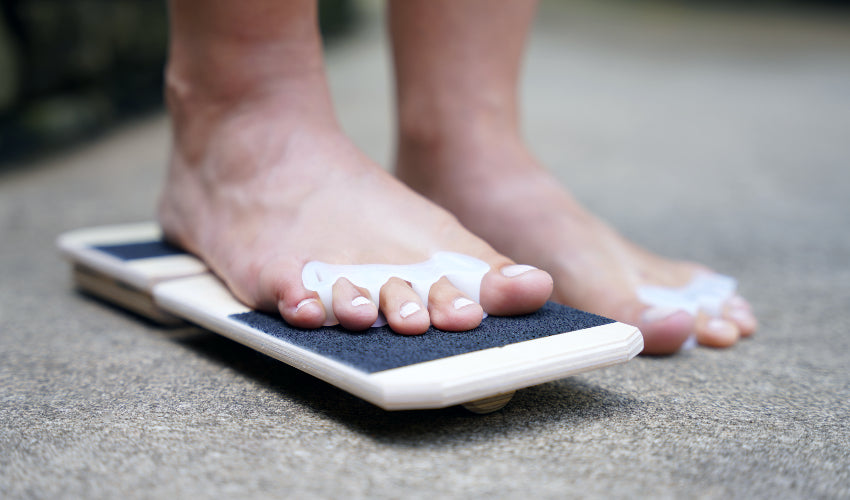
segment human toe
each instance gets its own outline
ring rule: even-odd
[[[313,329],[321,327],[325,323],[326,314],[323,306],[321,302],[317,297],[312,296],[308,296],[297,301],[293,304],[289,301],[285,299],[280,301],[278,308],[281,315],[288,324],[298,328]]]
[[[694,328],[694,317],[681,309],[656,306],[644,309],[640,314],[636,323],[644,338],[644,354],[655,355],[666,355],[678,352],[689,337]]]
[[[421,299],[408,283],[398,278],[392,278],[380,288],[380,309],[392,330],[400,334],[413,335],[424,333],[430,327],[430,316]]]
[[[728,347],[734,345],[740,338],[741,332],[736,324],[723,318],[717,317],[700,316],[697,320],[695,328],[697,340],[699,344],[711,347]]]
[[[480,325],[483,317],[483,310],[481,306],[453,286],[449,280],[443,277],[432,286],[429,293],[428,310],[432,325],[439,329],[449,331],[464,331],[473,329]]]
[[[278,260],[264,265],[258,274],[259,276],[256,297],[254,302],[259,309],[270,310],[275,307],[287,323],[298,328],[312,329],[321,327],[325,323],[326,313],[324,306],[316,293],[308,290],[302,285],[299,267],[288,261]]]
[[[333,312],[342,327],[354,331],[363,330],[370,327],[378,319],[378,307],[371,299],[367,290],[354,286],[348,279],[340,278],[332,287]]]
[[[551,295],[553,290],[553,278],[546,272],[531,266],[505,262],[498,265],[491,265],[491,269],[481,281],[480,302],[483,310],[489,314],[500,316],[506,316],[531,313],[542,307]]]
[[[727,302],[723,316],[726,320],[735,324],[743,337],[751,336],[758,327],[758,322],[749,303],[742,296],[736,295]]]

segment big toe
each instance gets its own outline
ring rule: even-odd
[[[641,313],[640,319],[635,322],[644,337],[644,354],[655,355],[666,355],[678,352],[693,332],[695,322],[694,317],[682,310],[660,308],[660,307],[646,309]]]

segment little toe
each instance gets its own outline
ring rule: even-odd
[[[452,285],[447,278],[443,277],[430,288],[428,307],[431,323],[438,329],[449,331],[463,331],[470,330],[479,326],[483,318],[483,310],[481,306],[465,295]]]
[[[342,327],[352,331],[364,330],[374,324],[378,316],[378,309],[376,305],[371,299],[368,291],[355,286],[347,279],[341,278],[332,286],[333,304],[333,312]]]
[[[754,333],[758,326],[758,322],[752,311],[750,304],[740,296],[736,295],[727,302],[723,317],[737,326],[740,332],[741,336],[746,337],[750,336]]]
[[[430,325],[430,317],[420,298],[408,283],[398,278],[391,278],[382,287],[380,293],[380,309],[383,313],[391,329],[400,334],[411,335],[420,334],[426,332]]]
[[[300,268],[293,262],[280,260],[269,263],[263,267],[259,273],[257,292],[257,298],[254,302],[256,307],[267,310],[272,308],[273,303],[287,323],[298,328],[313,329],[321,327],[324,323],[326,318],[326,313],[321,301],[316,293],[305,289],[301,281]]]
[[[701,315],[696,322],[695,329],[698,343],[710,347],[728,347],[733,345],[739,340],[741,333],[736,324],[723,318],[705,316]]]
[[[548,273],[532,266],[515,264],[505,262],[498,266],[492,266],[491,270],[484,276],[481,283],[480,302],[483,310],[490,314],[500,316],[507,316],[531,313],[542,307],[551,295],[553,290],[553,279]]]
[[[321,302],[316,296],[308,296],[292,304],[284,299],[279,302],[278,308],[281,315],[287,323],[297,328],[312,329],[322,327],[325,321],[326,314]]]

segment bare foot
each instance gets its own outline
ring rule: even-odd
[[[449,137],[402,135],[398,153],[397,174],[406,183],[454,213],[462,223],[506,255],[548,271],[555,280],[554,301],[639,326],[645,338],[645,354],[675,353],[694,331],[700,344],[719,347],[729,346],[756,330],[756,320],[745,300],[737,296],[724,303],[722,318],[714,319],[701,315],[694,317],[682,311],[648,307],[637,299],[636,290],[643,285],[678,287],[686,284],[698,273],[711,271],[700,265],[661,258],[627,241],[609,226],[583,209],[532,156],[514,132],[501,130],[482,131],[468,127],[465,133],[453,133]]]
[[[174,121],[175,143],[168,179],[160,202],[159,219],[167,237],[204,260],[240,300],[253,308],[279,312],[289,324],[306,328],[320,327],[326,320],[325,306],[331,307],[341,325],[352,330],[365,329],[375,322],[380,308],[394,332],[418,335],[431,325],[444,330],[467,330],[479,325],[483,311],[495,315],[523,314],[538,309],[552,293],[552,279],[545,271],[533,270],[511,277],[514,263],[465,229],[449,213],[412,191],[361,154],[340,131],[326,101],[305,105],[311,93],[268,92],[221,101],[202,100],[173,80],[169,88],[169,103]],[[460,298],[467,298],[444,278],[432,286],[427,307],[406,281],[391,278],[376,297],[342,279],[333,288],[333,304],[323,306],[316,293],[304,288],[301,272],[306,263],[314,260],[335,264],[410,264],[424,261],[440,250],[457,252],[481,259],[491,266],[481,285],[480,305]]]

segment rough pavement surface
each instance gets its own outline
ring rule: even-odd
[[[389,413],[232,342],[200,330],[165,331],[74,292],[52,242],[58,233],[77,227],[151,219],[168,149],[167,121],[162,114],[125,127],[89,145],[0,174],[0,498],[269,497],[350,497],[354,498],[631,496],[772,498],[779,497],[847,498],[850,494],[850,206],[850,37],[845,18],[655,8],[612,10],[570,9],[546,6],[534,29],[524,88],[526,134],[539,155],[582,200],[632,238],[660,253],[697,260],[737,277],[763,322],[757,337],[728,350],[697,349],[666,358],[639,357],[630,363],[522,390],[505,410],[480,417],[458,410]],[[328,65],[344,126],[368,153],[386,163],[391,155],[391,93],[381,22],[372,20],[348,41],[329,48]]]

